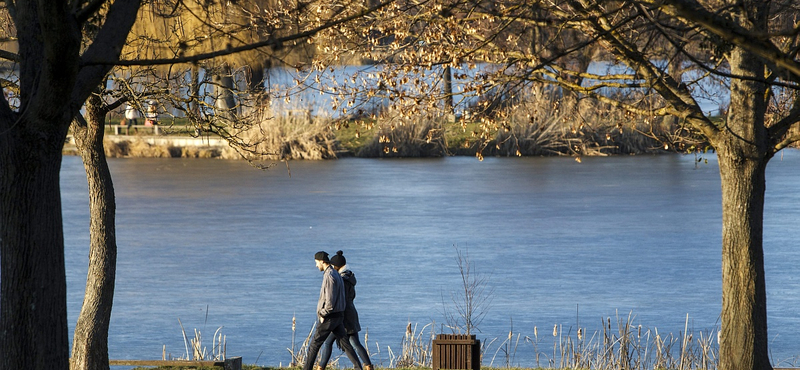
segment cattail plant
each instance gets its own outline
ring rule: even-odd
[[[193,337],[189,339],[180,319],[178,319],[182,334],[184,339],[185,351],[184,355],[178,358],[180,360],[212,360],[214,361],[226,359],[226,337],[221,334],[222,327],[217,328],[212,338],[212,348],[210,352],[203,344],[202,339],[202,332],[195,328]],[[162,358],[166,358],[166,345],[162,350]]]
[[[433,333],[425,338],[424,334],[427,327],[433,327],[431,323],[424,326],[417,332],[418,327],[415,323],[412,330],[412,323],[408,322],[402,343],[401,353],[396,356],[389,346],[388,349],[390,360],[390,367],[406,368],[409,367],[429,367],[431,363],[432,343]]]

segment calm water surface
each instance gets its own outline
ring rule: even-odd
[[[218,326],[226,337],[228,356],[242,356],[245,363],[275,366],[290,363],[293,316],[297,323],[297,347],[312,328],[321,275],[313,264],[314,252],[342,250],[359,279],[357,304],[375,363],[389,365],[390,352],[399,353],[406,325],[442,331],[445,307],[452,308],[451,294],[458,291],[459,277],[455,247],[467,252],[477,271],[487,276],[492,300],[478,337],[486,342],[500,338],[487,352],[486,365],[509,330],[532,338],[536,327],[544,345],[552,347],[551,328],[599,330],[605,319],[631,316],[636,326],[678,335],[687,323],[692,332],[716,332],[721,303],[721,216],[719,175],[715,156],[696,164],[694,156],[586,158],[580,164],[569,158],[488,158],[482,162],[470,157],[416,160],[349,159],[320,162],[291,162],[291,177],[283,165],[264,172],[237,161],[177,159],[115,159],[110,162],[117,192],[118,271],[109,342],[111,358],[160,359],[163,345],[175,357],[185,353],[179,318],[191,338],[195,328],[201,331],[207,348]],[[800,257],[800,153],[790,150],[769,164],[765,236],[770,345],[774,361],[792,361],[800,352],[800,281],[796,273]],[[70,324],[77,320],[84,289],[88,251],[88,204],[85,177],[79,157],[64,157],[62,176]],[[513,362],[526,367],[536,363],[530,345],[521,341]]]

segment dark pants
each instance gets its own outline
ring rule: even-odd
[[[309,347],[304,365],[302,370],[312,370],[320,348],[331,333],[341,342],[343,350],[354,366],[354,370],[361,370],[361,364],[352,346],[347,339],[347,334],[343,322],[343,315],[336,317],[329,317],[325,318],[324,322],[318,325],[314,336],[309,344]]]
[[[348,338],[349,342],[365,365],[371,365],[371,361],[368,353],[359,340],[358,333],[351,334],[348,334]],[[319,366],[324,368],[327,364],[331,356],[333,343],[335,339],[335,335],[331,333],[324,343],[321,349]]]

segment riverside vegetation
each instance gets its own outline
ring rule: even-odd
[[[590,100],[565,99],[559,92],[543,90],[509,104],[500,98],[481,102],[458,117],[444,110],[409,116],[383,111],[380,120],[375,113],[341,118],[272,112],[260,115],[258,122],[237,133],[236,137],[249,147],[245,150],[228,147],[167,147],[149,144],[134,134],[130,141],[114,142],[106,140],[105,150],[108,157],[184,157],[262,160],[331,159],[345,156],[368,157],[438,157],[451,155],[490,156],[533,156],[566,155],[577,157],[622,154],[640,154],[695,150],[704,144],[696,139],[673,118],[643,117]],[[161,131],[167,135],[195,136],[188,127],[185,119],[162,120]],[[111,117],[110,123],[116,123],[120,119]]]
[[[712,331],[694,333],[690,331],[688,316],[685,330],[676,335],[669,333],[661,333],[656,329],[647,329],[633,323],[635,316],[629,315],[601,319],[603,329],[589,334],[585,328],[556,325],[551,329],[533,329],[533,333],[526,334],[510,330],[506,338],[481,338],[482,369],[520,369],[517,351],[524,346],[532,347],[534,355],[532,368],[614,370],[618,369],[637,370],[661,369],[668,370],[709,370],[717,368],[718,356],[717,333]],[[432,323],[419,328],[409,323],[403,336],[401,347],[397,352],[388,346],[383,351],[378,343],[369,343],[369,334],[365,333],[365,345],[377,367],[396,369],[423,369],[431,367],[432,344],[435,334]],[[252,370],[299,369],[303,361],[307,346],[313,329],[299,348],[287,348],[294,361],[287,367],[261,366],[250,363],[242,368]],[[339,363],[340,357],[335,357],[330,363],[330,368],[346,368],[350,363]],[[795,364],[785,362],[776,362],[775,366],[790,366]],[[527,363],[531,363],[531,359],[523,359]]]

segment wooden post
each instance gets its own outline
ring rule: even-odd
[[[226,359],[224,363],[224,370],[241,370],[242,368],[242,358],[240,357],[231,357],[233,358]]]
[[[474,335],[457,335],[439,334],[433,342],[432,357],[432,370],[480,370],[481,363],[480,352],[480,340],[476,340]]]

